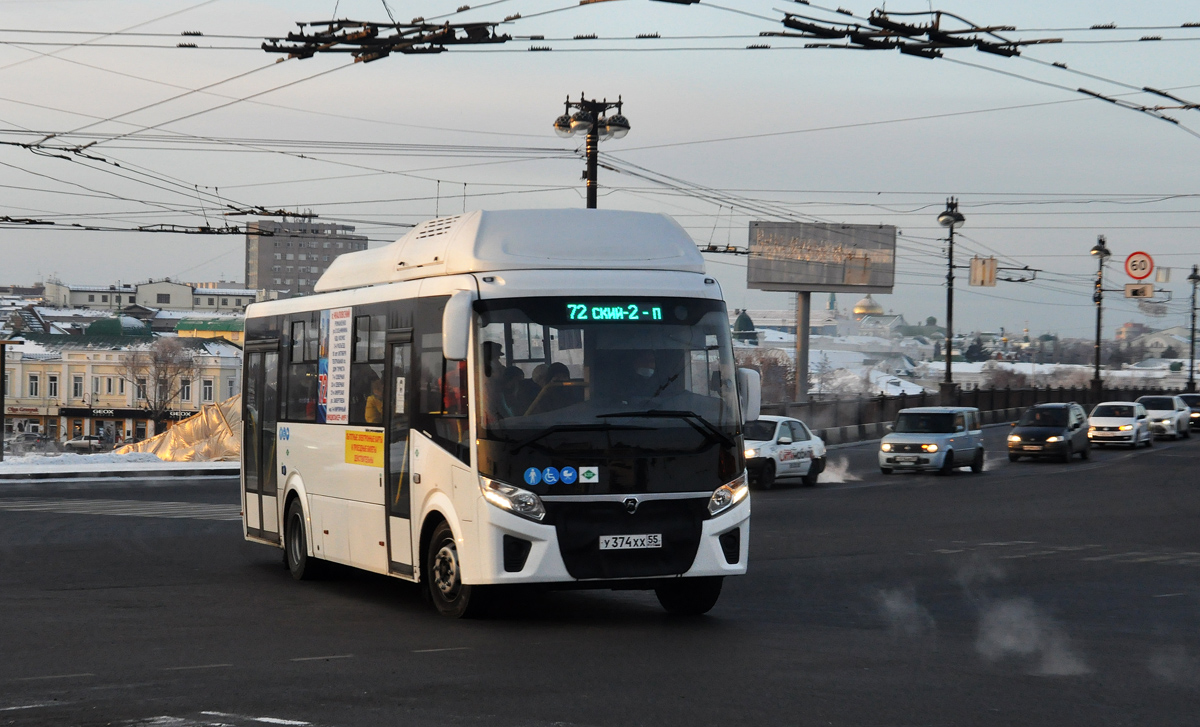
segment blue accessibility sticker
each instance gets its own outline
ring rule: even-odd
[[[553,467],[546,467],[542,473],[542,478],[547,485],[554,485],[559,481],[560,475],[559,471]]]
[[[577,472],[575,468],[571,467],[563,467],[560,473],[560,477],[562,482],[569,485],[575,483],[577,479]]]
[[[542,479],[542,472],[538,468],[530,467],[524,472],[524,480],[527,485],[536,485],[540,483]]]

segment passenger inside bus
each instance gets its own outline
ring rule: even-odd
[[[367,424],[378,424],[383,422],[383,379],[376,379],[371,383],[370,394],[365,401],[364,419]]]
[[[560,362],[553,362],[548,368],[546,375],[546,383],[525,412],[528,415],[560,409],[583,401],[584,396],[582,387],[570,381],[570,373],[566,365]]]

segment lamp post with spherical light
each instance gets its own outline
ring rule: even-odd
[[[623,138],[630,130],[629,120],[622,115],[622,102],[619,95],[617,102],[587,100],[581,94],[578,101],[571,101],[569,95],[565,102],[564,114],[557,118],[553,125],[556,133],[564,138],[583,133],[586,138],[586,167],[584,175],[587,186],[587,209],[597,208],[597,187],[598,145],[600,141]],[[615,109],[616,113],[609,116],[608,111]]]

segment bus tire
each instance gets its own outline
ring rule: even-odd
[[[448,523],[442,520],[436,526],[431,536],[426,552],[426,581],[430,598],[440,614],[453,618],[462,618],[476,615],[480,608],[481,595],[478,587],[467,585],[462,582],[461,563],[457,550],[456,540]]]
[[[723,576],[708,577],[680,578],[663,581],[655,589],[656,596],[664,609],[672,615],[691,616],[703,615],[714,607],[720,595],[723,581]]]
[[[322,563],[317,559],[308,555],[308,547],[304,513],[299,499],[293,499],[288,507],[285,522],[285,562],[294,580],[313,580],[320,576]]]

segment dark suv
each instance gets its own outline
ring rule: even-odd
[[[1009,461],[1016,461],[1023,456],[1034,457],[1052,457],[1069,463],[1073,454],[1078,454],[1084,459],[1089,458],[1090,442],[1088,436],[1087,415],[1083,408],[1075,402],[1039,404],[1027,409],[1013,426],[1013,430],[1008,438]]]

